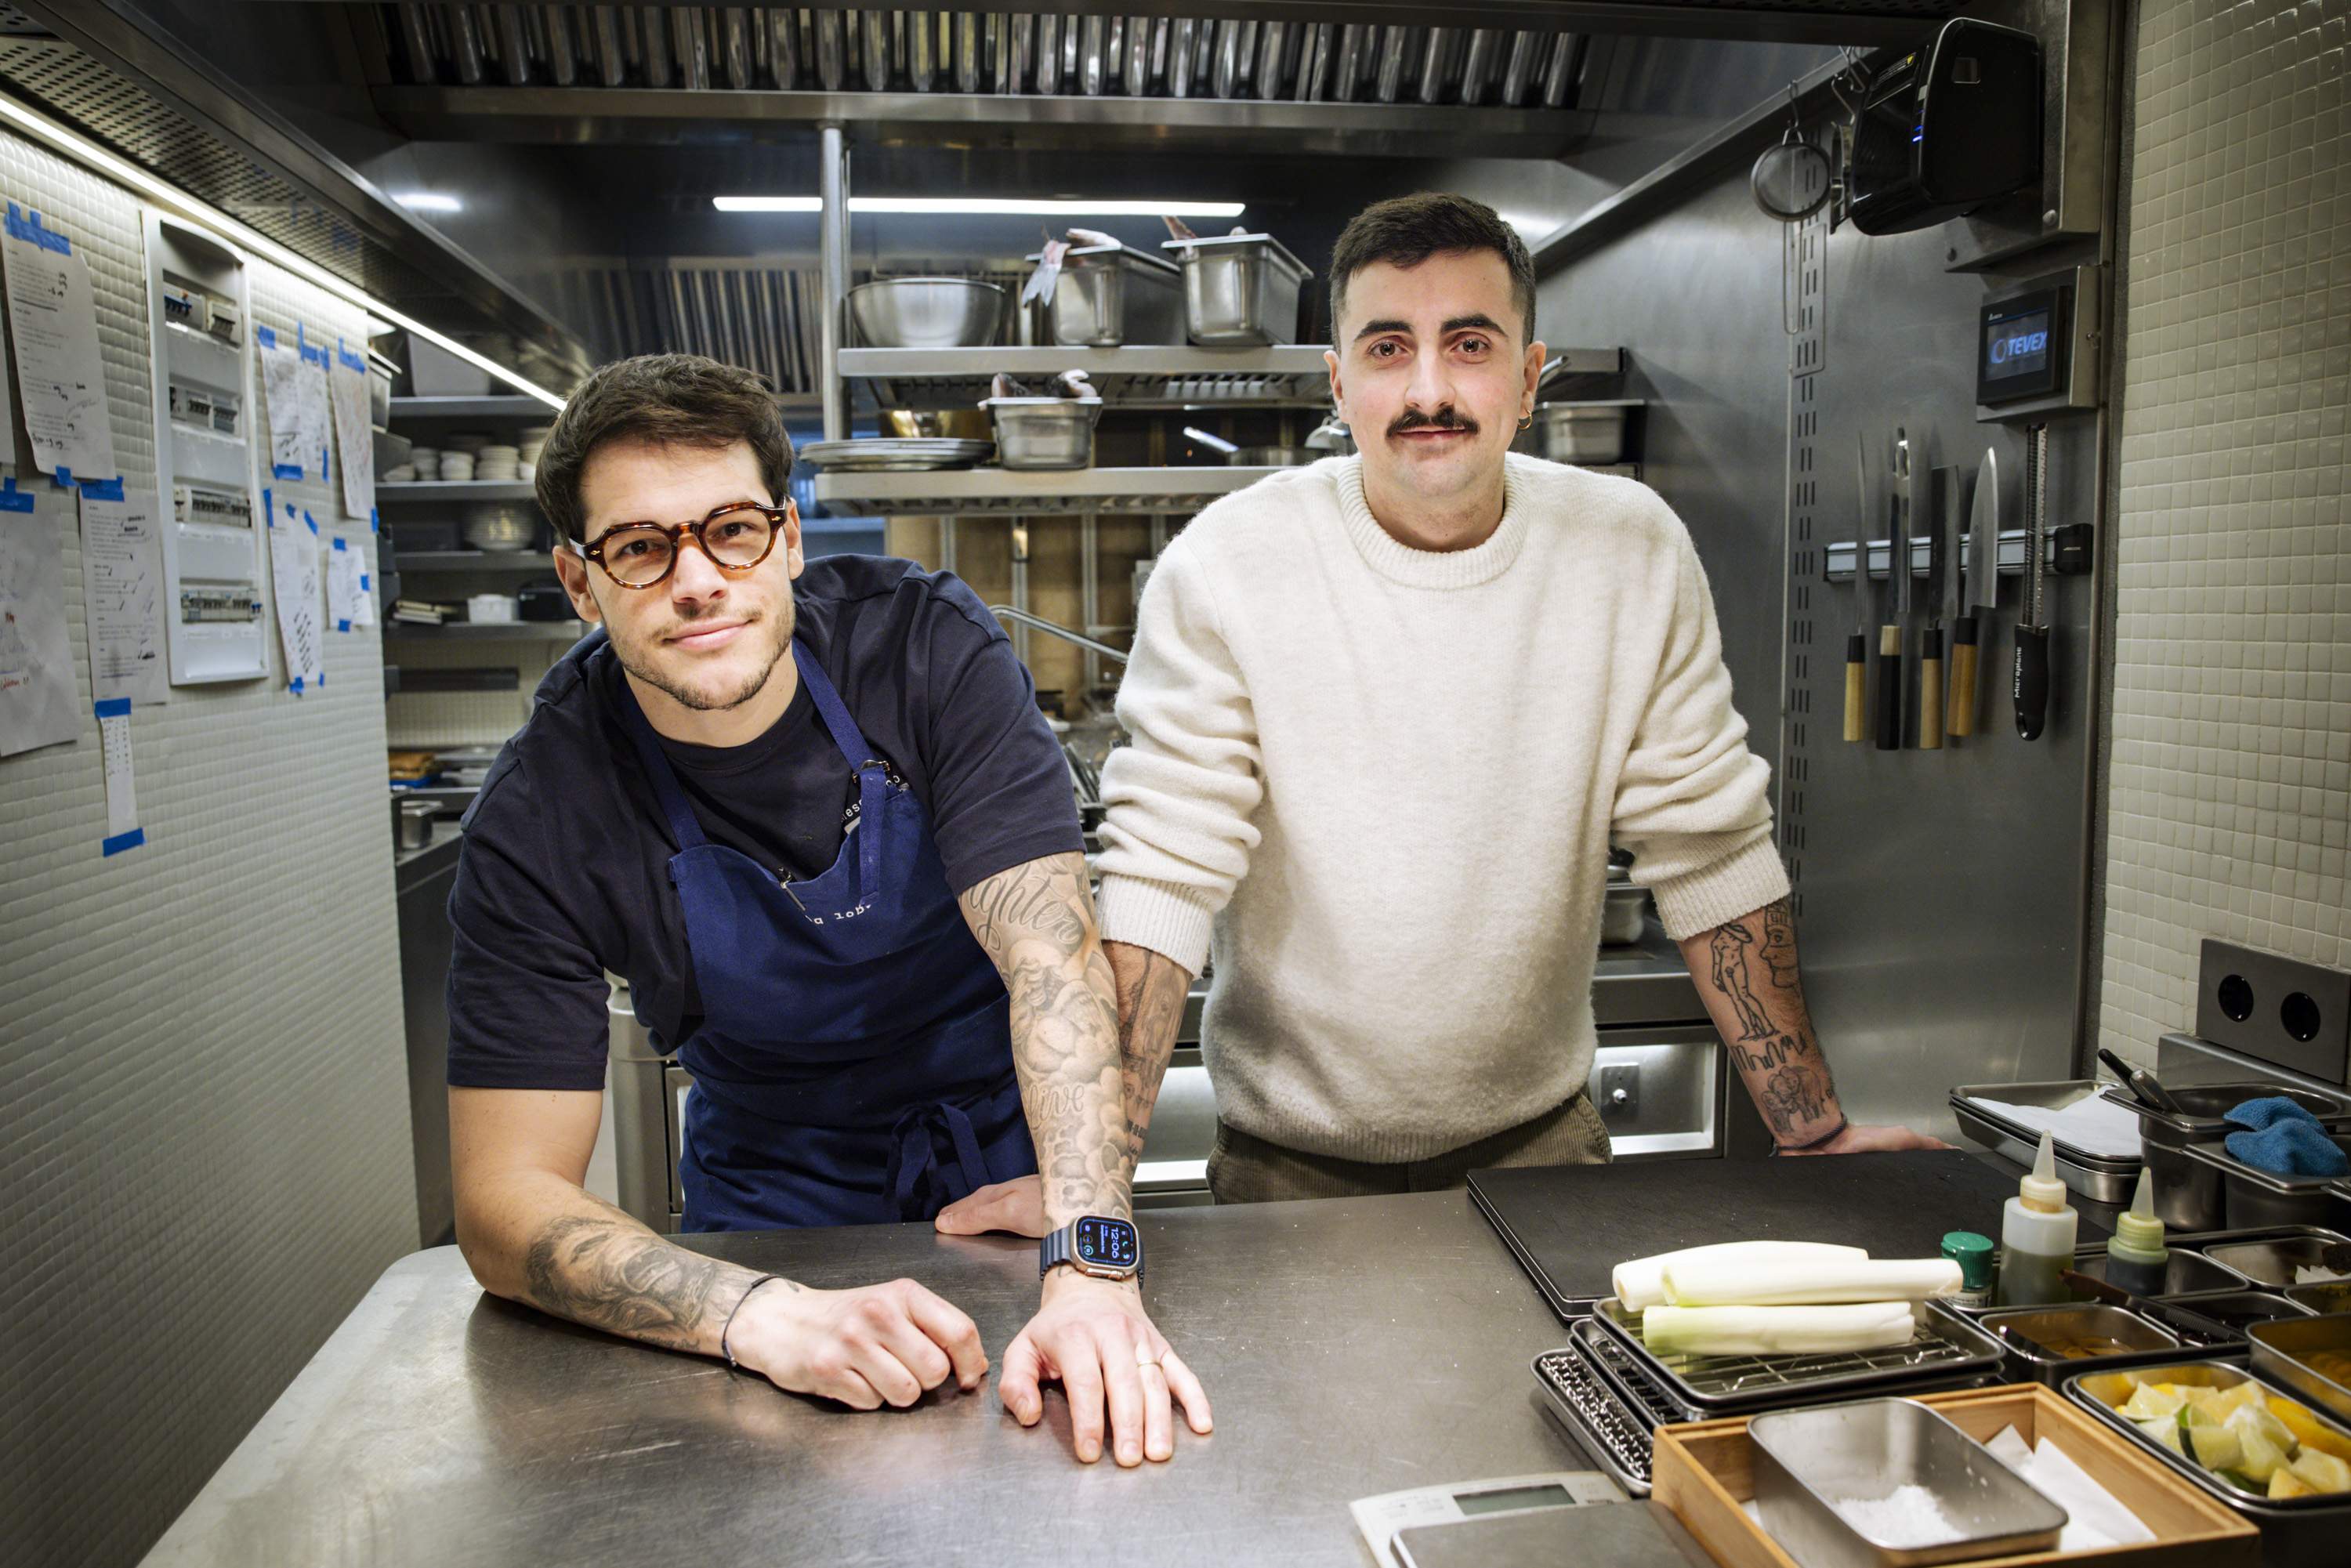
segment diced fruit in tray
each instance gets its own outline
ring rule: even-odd
[[[2152,1440],[2199,1464],[2236,1489],[2273,1500],[2351,1493],[2351,1441],[2323,1425],[2309,1410],[2246,1379],[2227,1389],[2168,1383],[2140,1383],[2116,1411]]]

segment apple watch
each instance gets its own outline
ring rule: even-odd
[[[1089,1277],[1119,1280],[1142,1277],[1143,1270],[1142,1248],[1137,1229],[1128,1219],[1087,1214],[1041,1239],[1040,1252],[1040,1277],[1063,1263]]]

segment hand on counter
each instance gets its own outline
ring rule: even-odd
[[[937,1232],[951,1235],[977,1235],[988,1232],[1004,1232],[1040,1239],[1052,1231],[1045,1218],[1041,1178],[1032,1175],[982,1187],[943,1209],[934,1220]]]
[[[1040,1310],[1007,1350],[998,1391],[1005,1406],[1024,1427],[1036,1426],[1043,1415],[1041,1382],[1059,1378],[1071,1408],[1074,1451],[1082,1462],[1092,1463],[1103,1453],[1107,1406],[1110,1450],[1122,1468],[1173,1457],[1172,1403],[1180,1403],[1196,1435],[1211,1431],[1210,1405],[1197,1379],[1149,1320],[1134,1281],[1092,1279],[1062,1269],[1047,1277]]]
[[[1788,1156],[1834,1155],[1917,1149],[1948,1149],[1954,1146],[1901,1125],[1888,1126],[1848,1124],[1836,1137],[1817,1147],[1807,1149],[1786,1149],[1782,1152]]]
[[[778,1278],[745,1298],[728,1336],[738,1364],[759,1372],[783,1389],[831,1398],[860,1410],[910,1406],[953,1375],[962,1391],[975,1390],[987,1375],[987,1362],[976,1325],[963,1312],[911,1280],[838,1291],[814,1290]]]

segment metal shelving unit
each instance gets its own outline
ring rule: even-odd
[[[392,621],[386,623],[385,634],[388,639],[434,641],[450,639],[478,641],[506,640],[575,642],[589,631],[587,623],[573,620],[552,622],[458,622],[434,625]]]
[[[1315,406],[1328,401],[1328,376],[1321,344],[1217,350],[1181,345],[1101,349],[1036,345],[953,349],[842,349],[838,356],[842,377],[867,382],[883,407],[926,408],[971,407],[988,395],[990,380],[997,371],[1040,382],[1065,371],[1083,371],[1107,407],[1170,409],[1204,404],[1221,406]]]
[[[1270,467],[1098,467],[1064,471],[1010,471],[998,468],[911,473],[828,473],[817,476],[816,497],[823,503],[866,506],[888,515],[967,517],[1041,515],[1165,515],[1187,513],[1282,470]]]
[[[552,573],[554,569],[545,550],[490,551],[470,549],[400,551],[396,559],[402,572],[493,576]]]
[[[476,396],[395,396],[390,400],[390,413],[393,422],[464,420],[487,422],[551,423],[559,411],[532,396],[517,394]]]
[[[376,495],[379,506],[392,503],[508,501],[531,501],[535,496],[534,486],[530,481],[456,481],[436,480],[379,485]]]

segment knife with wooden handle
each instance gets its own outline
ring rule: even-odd
[[[1858,456],[1854,587],[1856,612],[1855,626],[1847,640],[1843,739],[1850,744],[1863,742],[1869,735],[1866,698],[1866,674],[1871,604],[1868,562],[1869,549],[1867,463],[1865,437],[1857,434]]]
[[[1928,623],[1922,634],[1918,745],[1921,749],[1941,749],[1945,734],[1944,691],[1945,620],[1957,618],[1958,600],[1957,586],[1958,469],[1943,465],[1931,469],[1926,495],[1932,514],[1927,525],[1930,547],[1928,599]]]
[[[1903,619],[1909,611],[1908,539],[1907,530],[1907,484],[1909,458],[1907,433],[1897,427],[1894,449],[1895,461],[1888,499],[1890,532],[1888,568],[1888,618],[1880,630],[1879,685],[1876,706],[1876,748],[1897,751],[1903,745],[1904,652],[1905,629]]]
[[[1954,737],[1971,737],[1976,729],[1980,629],[1997,602],[1999,516],[1999,473],[1996,451],[1988,446],[1977,477],[1968,536],[1966,581],[1966,611],[1953,621],[1949,731]]]

